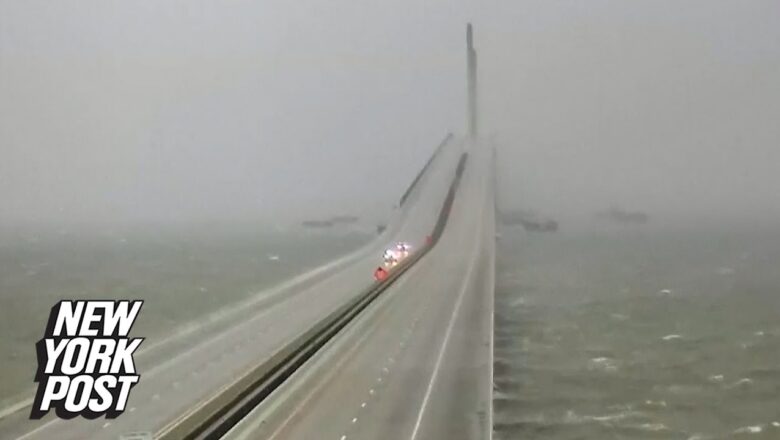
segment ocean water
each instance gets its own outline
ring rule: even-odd
[[[153,342],[182,326],[197,325],[199,318],[247,298],[261,290],[355,249],[370,239],[370,235],[345,231],[316,232],[294,229],[284,231],[250,225],[236,226],[150,226],[81,228],[49,225],[45,227],[30,227],[0,230],[0,382],[0,409],[30,395],[37,363],[34,343],[42,337],[51,307],[61,299],[144,299],[145,303],[132,332]]]
[[[739,228],[671,230],[620,228],[609,231],[550,234],[528,234],[515,230],[503,230],[498,246],[495,347],[495,438],[500,439],[780,439],[780,231],[759,231]]]

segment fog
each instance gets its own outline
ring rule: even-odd
[[[494,135],[500,149],[503,203],[569,218],[584,217],[613,204],[646,211],[656,218],[678,221],[775,219],[780,216],[780,124],[780,3],[773,1],[527,1],[519,2],[311,1],[5,1],[0,3],[0,223],[63,222],[296,222],[306,217],[350,213],[378,221],[386,217],[413,176],[447,132],[463,133],[465,124],[465,22],[474,22],[479,62],[482,133]]]

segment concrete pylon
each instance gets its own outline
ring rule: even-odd
[[[475,138],[478,134],[477,83],[477,55],[473,43],[473,32],[471,23],[467,23],[467,89],[468,101],[467,103],[468,133],[471,138]]]

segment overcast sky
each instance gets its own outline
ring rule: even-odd
[[[474,22],[479,60],[483,132],[494,133],[502,150],[502,196],[509,203],[561,215],[593,212],[614,203],[667,217],[724,217],[780,215],[780,2],[772,0],[518,1],[158,1],[0,1],[0,221],[239,221],[277,218],[290,220],[348,212],[377,218],[385,214],[447,131],[464,132],[464,25]]]

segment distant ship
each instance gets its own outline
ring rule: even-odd
[[[349,225],[357,223],[359,219],[359,217],[352,215],[337,215],[325,220],[310,219],[312,220],[306,220],[301,223],[302,226],[308,228],[328,228],[333,227],[337,225]]]
[[[359,217],[352,215],[339,215],[337,216],[333,216],[329,221],[332,223],[351,224],[356,223],[359,219]]]
[[[558,222],[550,218],[540,216],[533,212],[521,210],[516,211],[507,211],[500,214],[500,218],[503,224],[510,226],[521,225],[526,231],[533,232],[556,232],[559,227]]]
[[[310,228],[329,228],[333,226],[333,222],[329,220],[306,220],[301,223],[303,227]]]
[[[628,211],[618,207],[611,207],[610,209],[598,213],[597,218],[623,224],[646,224],[649,220],[649,215],[640,211]]]

